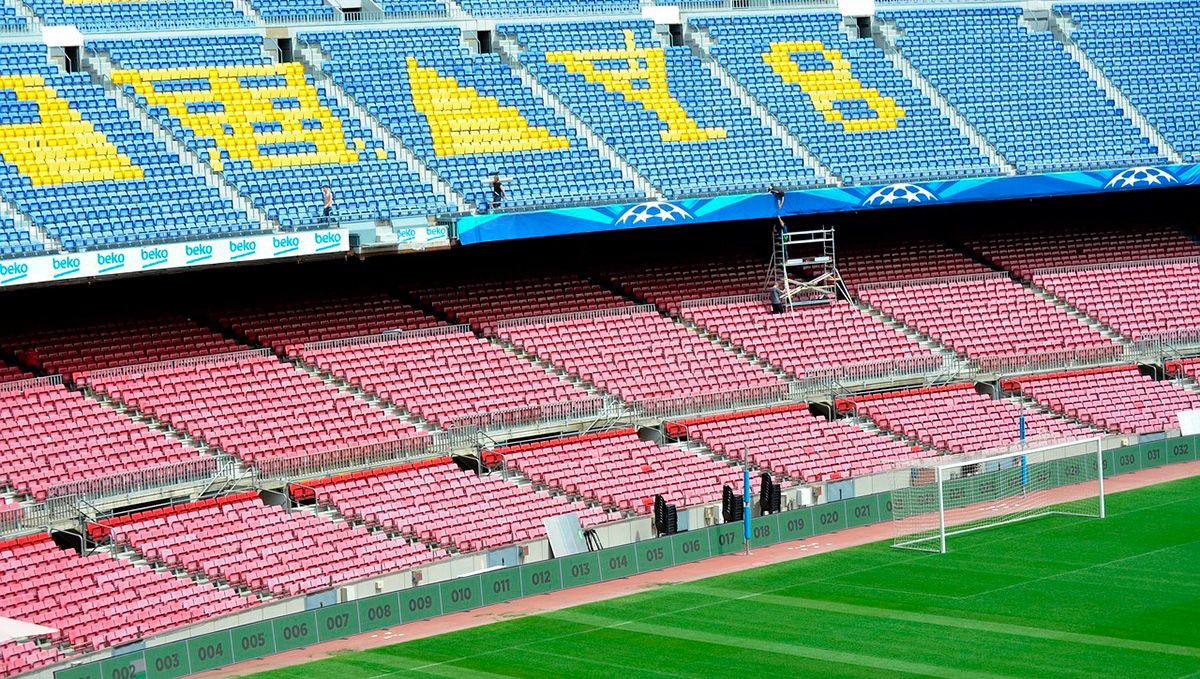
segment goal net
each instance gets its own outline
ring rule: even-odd
[[[1104,518],[1104,505],[1101,438],[1025,447],[1017,444],[1007,451],[949,456],[919,462],[908,467],[908,485],[893,491],[892,502],[895,531],[893,547],[945,553],[947,537],[1054,514]]]

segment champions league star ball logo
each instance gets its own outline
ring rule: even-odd
[[[1106,184],[1104,188],[1129,188],[1155,186],[1179,183],[1177,179],[1166,171],[1155,167],[1134,167],[1122,171],[1117,174]]]
[[[880,206],[914,204],[934,202],[938,200],[936,196],[925,188],[910,183],[899,183],[883,187],[874,192],[863,202],[863,206]]]
[[[678,206],[664,201],[656,201],[636,205],[630,208],[619,217],[616,224],[658,224],[680,222],[692,219],[692,215]]]

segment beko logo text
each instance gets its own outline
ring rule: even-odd
[[[125,253],[99,253],[96,255],[97,261],[97,265],[102,267],[107,266],[122,266],[125,262]]]
[[[199,244],[201,245],[187,245],[185,248],[185,253],[187,257],[208,256],[212,256],[213,249],[211,245]]]
[[[143,248],[140,252],[142,262],[152,262],[166,259],[168,256],[168,251],[164,248]]]
[[[57,258],[57,257],[52,260],[53,269],[57,271],[71,270],[78,269],[81,263],[80,259],[76,257],[67,257]]]
[[[229,243],[230,253],[253,253],[256,248],[256,244],[254,241],[246,240],[242,240],[238,241],[232,241]]]
[[[288,236],[284,237],[273,237],[273,246],[278,249],[283,248],[294,248],[299,246],[299,239],[295,237]]]
[[[0,263],[0,276],[26,275],[28,272],[28,265],[24,263],[18,263],[9,265]]]

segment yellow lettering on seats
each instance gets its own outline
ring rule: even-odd
[[[316,88],[308,82],[299,63],[245,66],[194,67],[113,71],[110,78],[119,85],[129,84],[151,106],[160,106],[198,137],[212,139],[229,160],[248,160],[256,170],[303,165],[358,162],[359,153],[347,139],[340,119],[321,103]],[[306,143],[312,147],[296,152],[264,155],[260,145]],[[155,84],[173,81],[207,81],[209,89],[194,88],[158,91]],[[295,100],[298,105],[278,109],[273,102],[278,99]],[[243,78],[269,79],[259,83],[242,83]],[[271,125],[273,129],[254,129],[256,124]],[[315,121],[320,124],[306,126],[304,121]],[[195,110],[189,110],[188,104],[199,105]],[[270,82],[282,78],[282,83]]]
[[[829,49],[820,41],[771,42],[771,49],[761,57],[786,83],[798,85],[810,99],[814,108],[829,122],[840,122],[845,130],[850,132],[895,129],[906,112],[893,98],[882,95],[877,89],[866,87],[851,74],[850,63],[839,50]],[[861,100],[877,115],[873,118],[847,120],[833,104],[838,101],[850,101]],[[794,54],[819,52],[832,67],[831,69],[801,70],[792,58]]]
[[[514,106],[501,106],[496,98],[479,94],[476,88],[462,85],[455,78],[443,76],[433,68],[420,66],[414,58],[408,57],[406,61],[414,108],[424,116],[429,126],[436,156],[448,156],[479,153],[498,153],[531,150],[556,150],[569,148],[568,138],[553,135],[545,128],[531,126],[528,121]]]
[[[0,75],[0,89],[14,92],[17,100],[34,103],[38,110],[39,122],[0,124],[0,157],[12,164],[36,186],[81,182],[132,179],[141,179],[144,173],[123,153],[75,109],[38,75]]]
[[[627,100],[636,101],[655,114],[668,128],[660,131],[662,141],[703,141],[725,138],[726,130],[720,127],[701,128],[669,91],[665,52],[660,48],[637,47],[632,30],[625,30],[625,49],[598,49],[546,52],[546,62],[561,64],[568,72],[581,75],[590,82],[600,84],[607,91],[621,94]],[[597,68],[597,62],[625,62],[625,66],[618,68]]]

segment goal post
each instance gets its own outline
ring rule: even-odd
[[[895,533],[893,547],[944,553],[948,537],[1050,515],[1067,515],[1100,518],[1105,516],[1102,444],[1101,437],[1046,445],[1018,444],[1006,451],[945,456],[913,463],[905,468],[909,472],[906,485],[893,491],[892,504]]]

